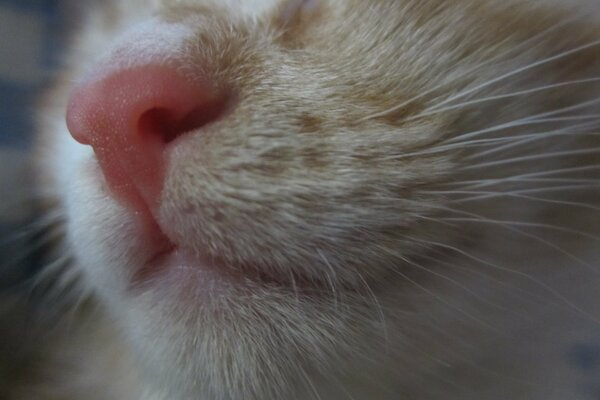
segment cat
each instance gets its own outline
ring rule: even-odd
[[[598,333],[598,287],[600,212],[600,7],[596,1],[517,0],[107,0],[90,7],[66,59],[66,69],[40,105],[38,139],[32,156],[44,227],[53,233],[38,281],[46,288],[35,310],[27,310],[34,326],[31,362],[7,393],[9,399],[239,400],[244,399],[559,399],[592,397],[594,389],[578,383],[566,358]]]

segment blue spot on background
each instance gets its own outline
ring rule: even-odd
[[[583,382],[582,385],[581,393],[585,395],[591,400],[600,400],[600,381],[598,378],[600,375],[600,343],[594,342],[580,342],[573,345],[569,352],[569,358],[574,368],[578,370]]]
[[[572,359],[575,365],[579,368],[584,372],[593,372],[596,370],[600,370],[600,344],[588,343],[579,343],[574,345],[571,352]]]
[[[66,12],[77,0],[0,0],[0,289],[9,285],[28,275],[34,268],[32,260],[23,256],[30,253],[31,243],[21,236],[24,228],[33,216],[28,176],[26,174],[26,155],[34,137],[35,121],[35,108],[42,91],[52,79],[61,56],[64,29],[67,24]]]
[[[25,150],[30,145],[33,134],[33,110],[40,91],[50,79],[52,68],[58,62],[61,46],[61,28],[64,22],[64,15],[63,11],[65,2],[48,0],[0,0],[0,147]]]

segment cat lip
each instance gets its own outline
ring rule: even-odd
[[[159,220],[151,208],[147,207],[144,211],[138,210],[133,213],[137,218],[137,228],[139,233],[144,239],[144,244],[141,250],[147,255],[142,263],[136,267],[131,279],[131,286],[137,286],[158,279],[180,273],[189,277],[193,277],[195,282],[201,281],[200,286],[221,287],[227,286],[246,287],[252,283],[264,287],[293,288],[294,291],[303,290],[314,290],[321,286],[319,282],[301,274],[289,273],[283,275],[267,265],[257,264],[249,260],[232,263],[225,260],[218,255],[208,251],[204,252],[187,248],[170,237],[167,230],[163,229]]]
[[[166,276],[183,275],[189,278],[193,277],[197,285],[210,286],[214,291],[214,287],[232,286],[245,286],[243,283],[245,279],[267,283],[267,279],[256,279],[257,274],[254,269],[237,268],[218,257],[189,250],[169,241],[161,243],[161,247],[155,247],[147,259],[134,273],[132,279],[132,285],[144,284],[155,279],[161,279]]]
[[[251,290],[258,288],[263,288],[292,291],[296,294],[310,292],[314,295],[319,288],[318,283],[300,278],[295,279],[293,283],[280,278],[275,274],[271,274],[250,265],[232,265],[219,258],[195,253],[180,247],[175,246],[156,253],[135,272],[131,283],[133,287],[142,287],[146,285],[152,285],[154,281],[171,282],[180,290],[192,289],[196,296],[205,297],[202,301],[210,301],[210,296],[226,294],[233,289]]]
[[[216,282],[227,282],[231,284],[239,280],[242,273],[218,258],[205,253],[199,253],[186,248],[170,238],[151,211],[137,214],[138,218],[137,228],[140,234],[144,238],[142,250],[147,256],[143,262],[134,271],[130,282],[134,286],[177,273],[195,277],[194,281],[200,281],[202,286],[209,286],[214,289]]]
[[[288,282],[289,274],[284,276],[263,265],[258,265],[251,262],[230,263],[216,255],[194,251],[178,244],[167,237],[156,221],[152,220],[153,224],[140,227],[144,235],[148,235],[150,240],[145,247],[147,258],[133,273],[130,284],[133,287],[140,287],[158,280],[161,281],[175,277],[176,285],[188,286],[193,285],[196,289],[209,289],[212,294],[216,291],[223,293],[232,288],[267,287],[283,289],[290,289],[296,292],[306,290],[314,291],[320,286],[318,282],[295,274]]]

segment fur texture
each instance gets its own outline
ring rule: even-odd
[[[11,398],[178,399],[449,399],[562,399],[571,394],[568,382],[549,391],[544,384],[559,368],[543,368],[573,336],[597,329],[597,311],[600,150],[600,18],[596,2],[460,0],[331,0],[213,1],[208,0],[114,1],[93,10],[76,40],[63,79],[47,97],[41,113],[39,144],[34,158],[40,188],[51,195],[43,207],[58,214],[66,232],[58,252],[71,262],[62,271],[77,271],[76,306],[51,334],[42,365],[54,365],[51,376],[31,376],[36,384],[14,389]],[[207,77],[236,98],[228,113],[216,122],[172,142],[158,220],[168,237],[191,251],[217,259],[222,268],[214,271],[186,266],[140,276],[148,240],[136,227],[133,215],[109,193],[91,149],[74,142],[63,121],[71,82],[150,61],[176,66],[191,80]]]

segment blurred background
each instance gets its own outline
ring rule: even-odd
[[[40,341],[32,334],[34,330],[28,317],[36,304],[28,285],[40,263],[36,261],[32,222],[35,214],[33,204],[35,193],[27,170],[29,149],[34,136],[36,103],[39,95],[49,84],[59,67],[68,27],[73,20],[72,12],[77,0],[0,0],[0,399],[8,398],[5,390],[16,382],[26,385],[29,378],[27,365],[35,348],[32,344]]]
[[[71,2],[54,0],[0,0],[0,146],[13,150],[24,150],[30,144],[32,135],[31,110],[37,93],[48,81],[59,62],[64,40],[64,29],[68,24],[68,16]]]
[[[30,261],[25,258],[27,242],[26,237],[20,233],[33,217],[32,200],[35,196],[27,169],[27,155],[34,136],[35,124],[35,109],[40,94],[50,83],[59,68],[68,28],[73,19],[72,15],[77,2],[70,0],[0,0],[0,288],[11,285],[31,269]]]

